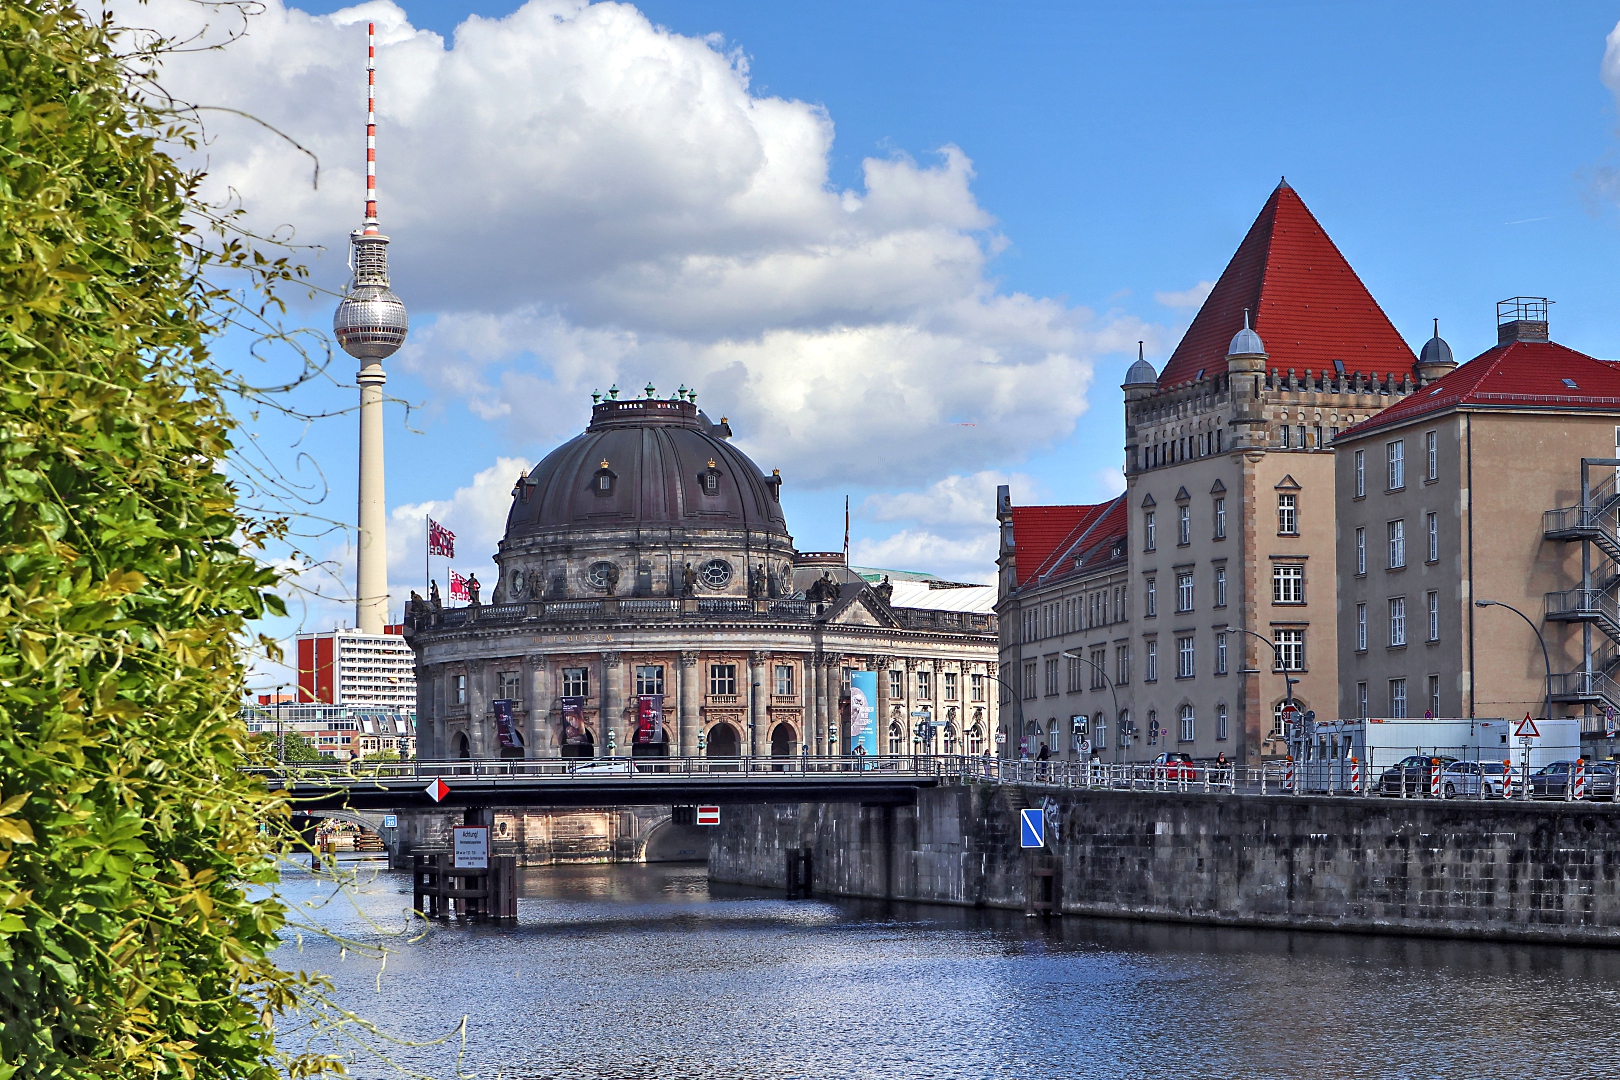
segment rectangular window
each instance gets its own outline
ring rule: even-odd
[[[903,700],[905,696],[904,671],[892,668],[889,672],[889,698],[896,700]]]
[[[1037,665],[1033,660],[1024,664],[1024,700],[1034,700],[1037,696]]]
[[[1389,679],[1389,717],[1394,718],[1405,718],[1407,714],[1407,693],[1406,678]]]
[[[1128,646],[1121,645],[1116,648],[1116,669],[1115,684],[1120,686],[1130,684],[1130,663]]]
[[[1278,535],[1298,535],[1297,518],[1297,503],[1295,494],[1279,494],[1278,499]]]
[[[1363,603],[1357,603],[1355,608],[1356,620],[1355,647],[1356,651],[1367,651],[1367,605]]]
[[[970,692],[972,701],[979,702],[984,700],[985,686],[985,675],[978,673],[970,674]]]
[[[1156,640],[1150,640],[1145,643],[1146,653],[1144,682],[1153,682],[1157,681],[1157,660]]]
[[[1432,563],[1438,561],[1438,513],[1430,512],[1426,516],[1427,550],[1427,561]]]
[[[1100,712],[1092,725],[1091,736],[1094,751],[1101,751],[1106,749],[1107,723]]]
[[[1274,670],[1293,671],[1304,670],[1303,653],[1303,641],[1304,631],[1300,629],[1276,629],[1274,633],[1274,641],[1277,647],[1276,665]]]
[[[1290,448],[1291,438],[1291,429],[1288,424],[1284,423],[1280,428],[1281,447],[1286,448]]]
[[[958,674],[954,672],[944,672],[943,677],[943,696],[945,701],[954,701],[958,699]]]
[[[1228,725],[1228,709],[1224,701],[1217,704],[1216,709],[1216,741],[1225,741],[1229,738]]]
[[[1182,505],[1178,511],[1178,545],[1185,546],[1190,543],[1190,506]]]
[[[1369,705],[1368,683],[1359,681],[1356,685],[1357,709],[1357,717],[1363,719],[1367,718]]]
[[[1145,617],[1156,617],[1156,579],[1148,576],[1145,580]]]
[[[1217,633],[1215,641],[1216,652],[1215,657],[1215,675],[1224,675],[1228,673],[1227,660],[1227,635],[1223,633]]]
[[[1184,706],[1181,711],[1180,718],[1180,742],[1193,742],[1195,738],[1195,714],[1192,706]]]
[[[1404,529],[1404,519],[1398,519],[1387,523],[1388,535],[1388,564],[1390,569],[1404,568],[1405,564]]]
[[[1404,440],[1396,440],[1387,444],[1388,486],[1389,491],[1404,488]]]
[[[467,675],[456,675],[454,679],[455,704],[459,705],[463,705],[467,704]]]
[[[1156,532],[1155,513],[1147,510],[1144,514],[1144,550],[1149,552],[1156,550]]]
[[[1303,567],[1298,565],[1273,565],[1273,602],[1279,604],[1300,604],[1304,602],[1303,593]]]
[[[635,670],[636,690],[637,695],[661,695],[665,693],[664,686],[664,665],[637,665]]]
[[[562,696],[589,697],[589,669],[582,667],[563,668],[561,672],[562,680]]]
[[[1067,676],[1066,689],[1070,694],[1082,691],[1082,679],[1081,675],[1082,661],[1076,656],[1066,656],[1067,665],[1066,672]]]
[[[1091,651],[1091,662],[1090,666],[1091,676],[1089,682],[1090,689],[1095,690],[1104,689],[1106,685],[1105,672],[1107,659],[1106,648],[1096,648]]]
[[[1045,661],[1046,696],[1056,696],[1058,692],[1058,658],[1050,658]]]
[[[520,687],[520,674],[516,672],[503,672],[498,674],[499,690],[499,697],[502,699],[515,701],[520,699],[521,694]]]
[[[1440,675],[1431,673],[1428,677],[1429,704],[1428,709],[1431,718],[1440,716]]]
[[[932,698],[932,672],[925,670],[918,670],[916,674],[916,685],[917,695],[919,699],[927,700]]]
[[[1194,678],[1195,672],[1194,637],[1189,635],[1177,637],[1177,678]]]
[[[1354,535],[1355,547],[1355,574],[1360,575],[1366,575],[1366,531],[1364,527],[1357,527]]]
[[[1406,642],[1406,609],[1404,596],[1389,599],[1389,646],[1404,646]]]
[[[775,695],[779,697],[789,697],[795,694],[795,668],[791,665],[775,665]]]
[[[1354,497],[1359,498],[1365,496],[1365,450],[1356,450],[1353,455],[1354,491]]]
[[[1214,539],[1224,539],[1226,535],[1226,500],[1222,498],[1215,498],[1213,511],[1214,517]]]
[[[1437,432],[1431,431],[1425,434],[1426,464],[1426,479],[1433,481],[1438,479],[1438,445]]]
[[[1439,618],[1438,591],[1429,591],[1426,595],[1427,619],[1427,640],[1431,642],[1438,641],[1440,636],[1439,631]]]
[[[1214,567],[1214,584],[1215,588],[1214,607],[1225,607],[1227,603],[1227,582],[1225,565]]]
[[[1182,613],[1194,611],[1194,576],[1191,571],[1177,573],[1177,611]]]
[[[735,696],[737,692],[737,667],[733,664],[714,664],[710,666],[709,679],[709,695],[724,696]]]

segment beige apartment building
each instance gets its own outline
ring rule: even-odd
[[[1440,342],[1419,361],[1295,191],[1284,182],[1272,194],[1161,373],[1140,359],[1124,380],[1127,562],[1122,623],[1109,626],[1109,647],[1130,679],[1115,680],[1119,702],[1102,756],[1107,760],[1148,761],[1164,751],[1250,762],[1286,753],[1280,726],[1285,703],[1331,716],[1338,707],[1339,628],[1333,575],[1337,522],[1333,438],[1402,401],[1454,367]],[[1067,651],[1095,648],[1103,634],[1048,621],[1040,612],[1062,609],[1068,581],[1053,571],[1052,555],[1064,542],[1039,512],[1068,509],[1078,517],[1095,507],[1009,507],[1003,498],[999,612],[1004,670],[1036,673],[1035,691],[1044,690],[1047,665]],[[1026,682],[1019,687],[1026,711],[1046,703]],[[1096,706],[1088,704],[1094,741]]]
[[[1620,369],[1549,341],[1545,299],[1517,298],[1499,304],[1498,344],[1419,393],[1341,434],[1335,444],[1339,496],[1338,553],[1340,712],[1346,716],[1544,716],[1549,696],[1553,715],[1583,715],[1585,738],[1601,737],[1605,710],[1620,707],[1615,681],[1620,634],[1615,595],[1619,580],[1613,464],[1583,466],[1583,458],[1609,462],[1620,456]],[[1536,630],[1547,644],[1545,661]]]

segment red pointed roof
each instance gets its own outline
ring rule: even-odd
[[[1165,388],[1196,380],[1200,368],[1211,374],[1223,371],[1230,340],[1242,329],[1245,308],[1250,312],[1250,324],[1265,344],[1272,371],[1333,371],[1333,360],[1343,360],[1347,372],[1383,375],[1414,370],[1416,357],[1296,191],[1283,182],[1274,190],[1161,373],[1158,384]]]
[[[1032,575],[1021,575],[1026,581],[1035,581],[1053,574],[1061,576],[1067,573],[1091,572],[1099,563],[1107,561],[1107,557],[1100,558],[1102,550],[1125,536],[1128,524],[1125,496],[1121,494],[1108,502],[1091,507],[1064,539],[1055,546]],[[1073,559],[1082,559],[1081,565],[1076,566]]]
[[[1512,341],[1493,348],[1358,425],[1341,432],[1339,439],[1353,438],[1455,408],[1568,411],[1620,411],[1620,368],[1554,342]]]

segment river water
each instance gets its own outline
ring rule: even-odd
[[[526,870],[516,926],[440,924],[402,936],[411,899],[409,875],[365,867],[349,889],[289,866],[281,892],[307,919],[357,943],[388,948],[386,963],[312,933],[290,941],[278,956],[285,966],[321,971],[334,979],[336,1000],[393,1034],[416,1042],[458,1032],[432,1047],[382,1044],[392,1062],[435,1077],[728,1079],[732,1078],[1097,1077],[1413,1077],[1620,1076],[1620,951],[1399,938],[1207,929],[1073,918],[1045,922],[1013,913],[873,902],[785,901],[780,895],[709,883],[703,866],[665,865]],[[360,1051],[350,1070],[359,1077],[398,1076],[393,1066]]]

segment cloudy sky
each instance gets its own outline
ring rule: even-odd
[[[413,314],[411,340],[390,365],[388,432],[391,584],[421,587],[421,515],[429,510],[459,532],[465,570],[487,569],[514,477],[585,424],[593,388],[690,385],[763,467],[782,469],[790,524],[802,548],[838,548],[849,495],[858,561],[992,581],[994,485],[1009,482],[1020,500],[1093,502],[1119,489],[1119,382],[1139,342],[1161,363],[1274,184],[1287,173],[1408,338],[1420,344],[1433,316],[1465,357],[1492,342],[1494,300],[1521,292],[1555,298],[1555,337],[1603,357],[1620,355],[1615,335],[1620,43],[1604,58],[1617,13],[1594,4],[1560,4],[1526,21],[1523,6],[1210,4],[1086,5],[847,4],[490,2],[289,6],[270,0],[230,47],[176,56],[164,81],[182,99],[250,112],[319,156],[321,169],[267,127],[208,112],[210,190],[240,202],[259,229],[289,229],[310,251],[321,284],[341,288],[346,233],[361,217],[365,21],[379,25],[379,205],[399,291]],[[353,417],[296,427],[260,417],[254,431],[264,452],[319,483],[321,516],[353,518]],[[227,13],[176,0],[123,3],[126,21],[217,36],[236,28]],[[300,398],[308,408],[342,408],[353,396],[347,359]],[[332,563],[339,593],[347,557],[335,532],[309,545]],[[302,617],[316,628],[346,617],[341,604],[314,601]],[[328,299],[294,316],[328,326]]]

